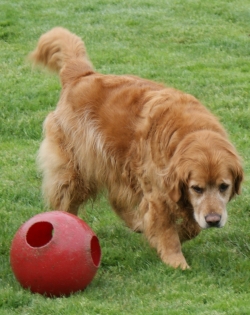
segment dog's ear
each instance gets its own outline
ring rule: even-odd
[[[167,190],[169,196],[172,201],[176,203],[181,199],[182,195],[182,190],[181,188],[183,185],[182,179],[179,177],[178,173],[178,166],[171,165],[166,172],[165,177],[164,175],[164,180]]]
[[[232,168],[232,172],[234,180],[234,186],[230,199],[231,199],[237,194],[239,195],[241,192],[241,185],[244,177],[243,172],[243,170],[240,163],[236,163],[233,169]]]
[[[178,184],[174,185],[173,186],[169,192],[168,194],[169,194],[170,199],[176,203],[181,199],[181,190]]]

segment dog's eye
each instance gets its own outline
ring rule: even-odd
[[[228,189],[229,185],[224,183],[222,183],[219,187],[220,192],[224,192]]]
[[[191,187],[196,193],[201,194],[203,193],[204,189],[198,186],[193,186]]]

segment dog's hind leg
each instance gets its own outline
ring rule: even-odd
[[[114,211],[125,223],[127,227],[136,232],[137,232],[137,229],[135,223],[134,212],[124,205],[123,205],[119,202],[118,202],[116,198],[111,198],[109,195],[109,201]]]
[[[45,122],[45,131],[46,135],[40,147],[38,158],[38,163],[43,175],[43,191],[44,197],[51,209],[67,211],[74,214],[77,214],[79,206],[95,193],[93,189],[89,189],[81,175],[73,158],[73,153],[68,147],[64,146],[64,136],[59,126],[56,122],[53,111],[48,116]]]
[[[85,187],[83,181],[80,180],[78,175],[70,161],[67,161],[67,157],[62,155],[58,152],[60,149],[55,147],[54,143],[47,139],[45,139],[42,144],[40,148],[39,155],[40,166],[43,172],[43,185],[42,185],[44,197],[48,204],[50,208],[56,210],[60,210],[67,211],[74,214],[77,214],[79,206],[87,199],[87,195],[85,191]],[[47,154],[47,153],[49,148],[51,153]]]
[[[138,201],[136,195],[137,194],[132,194],[127,186],[122,186],[120,185],[118,190],[114,189],[113,191],[109,191],[109,196],[108,194],[110,204],[115,213],[125,222],[126,226],[132,230],[133,231],[138,233],[142,232],[142,221],[140,217],[140,213],[138,211]]]

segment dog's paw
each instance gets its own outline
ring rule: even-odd
[[[185,270],[190,269],[190,267],[187,263],[182,253],[177,253],[179,254],[173,254],[162,257],[163,262],[168,265],[176,269],[178,268],[182,268],[180,269]]]

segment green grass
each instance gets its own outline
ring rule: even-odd
[[[183,0],[140,0],[118,1],[113,0],[37,1],[21,0],[17,1],[1,0],[0,5],[0,166],[0,315],[18,314],[23,315],[126,314],[147,315],[164,314],[250,315],[250,215],[250,181],[249,177],[250,133],[249,85],[250,53],[250,9],[248,0],[213,0],[207,1]],[[27,54],[34,48],[40,35],[53,27],[58,25],[66,27],[83,38],[95,68],[102,73],[133,74],[168,84],[196,96],[219,117],[244,160],[245,180],[241,196],[229,204],[229,221],[224,229],[204,231],[195,239],[183,245],[183,251],[192,269],[187,271],[174,270],[164,265],[140,235],[130,232],[111,211],[107,202],[102,197],[95,205],[88,204],[86,211],[80,214],[89,224],[99,237],[103,254],[101,267],[93,281],[86,290],[65,298],[49,299],[22,289],[13,276],[9,262],[9,252],[12,239],[20,225],[34,215],[45,210],[40,192],[41,180],[36,168],[35,160],[42,133],[42,123],[48,112],[54,108],[59,96],[60,86],[58,78],[45,72],[33,69],[26,59]]]

